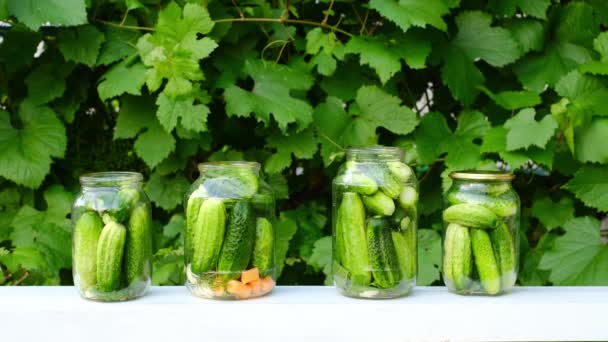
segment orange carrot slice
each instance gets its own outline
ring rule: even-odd
[[[261,279],[257,279],[249,284],[247,284],[251,287],[253,296],[254,295],[258,295],[262,293],[262,281]]]
[[[230,280],[227,285],[227,292],[235,296],[236,298],[243,299],[250,297],[252,291],[251,287],[237,280]]]
[[[262,293],[266,293],[271,291],[274,288],[275,284],[274,280],[269,276],[268,276],[261,279],[262,291]]]
[[[249,270],[243,271],[241,277],[241,282],[245,284],[248,284],[254,281],[259,279],[259,269],[256,267]]]

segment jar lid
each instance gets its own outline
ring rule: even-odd
[[[450,178],[454,179],[465,180],[493,180],[510,181],[516,177],[511,173],[496,171],[472,170],[465,170],[463,171],[456,171],[449,174]]]

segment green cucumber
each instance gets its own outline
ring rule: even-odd
[[[495,229],[500,221],[496,215],[490,210],[480,205],[474,204],[465,203],[449,206],[443,213],[443,220],[449,223],[457,223],[463,226],[474,228],[487,229]]]
[[[226,210],[223,201],[217,198],[210,198],[202,202],[195,222],[193,226],[194,232],[194,238],[191,246],[192,250],[191,269],[195,274],[201,274],[215,269],[222,246],[222,242],[224,238],[226,215]]]
[[[127,283],[130,285],[135,282],[143,280],[149,276],[151,272],[150,265],[152,254],[152,238],[150,228],[150,214],[147,205],[142,203],[134,208],[129,219],[127,230],[126,246],[125,251]]]
[[[140,200],[140,193],[137,189],[129,188],[122,188],[116,195],[113,206],[113,207],[107,211],[113,216],[116,221],[121,222],[125,221],[129,216],[132,209]]]
[[[469,229],[458,224],[453,223],[448,225],[446,232],[444,247],[444,276],[451,281],[456,290],[463,290],[467,288],[471,275],[472,268],[471,265],[471,243]]]
[[[363,196],[362,199],[365,206],[370,212],[377,215],[386,216],[390,216],[394,213],[395,209],[395,205],[392,199],[384,194],[383,192],[377,192],[370,196]]]
[[[403,277],[399,263],[399,259],[396,252],[391,233],[391,228],[386,219],[380,218],[369,218],[367,226],[367,242],[369,255],[375,287],[386,289],[395,287],[401,281]]]
[[[476,266],[482,286],[488,294],[492,295],[500,293],[501,283],[500,275],[499,271],[489,234],[485,230],[479,229],[471,229],[471,243]]]
[[[502,280],[502,287],[508,289],[512,287],[516,280],[516,269],[515,250],[512,236],[507,225],[502,221],[496,230],[491,231],[491,238],[494,250],[497,258]]]
[[[188,259],[192,259],[192,247],[194,239],[195,226],[200,209],[200,207],[205,198],[197,197],[191,195],[188,200],[186,208],[186,230],[184,238],[185,254]]]
[[[73,261],[75,274],[78,274],[79,284],[82,289],[88,289],[92,287],[96,284],[96,268],[97,248],[98,242],[103,226],[103,222],[97,213],[89,211],[85,211],[78,219],[74,227],[74,235],[73,239],[74,247],[74,254]]]
[[[249,201],[242,200],[236,202],[230,216],[226,231],[225,239],[221,251],[218,264],[218,272],[222,274],[222,279],[235,279],[239,277],[241,273],[248,266],[254,247],[254,237],[256,230],[256,220],[253,208]]]
[[[335,179],[335,184],[341,187],[348,192],[356,192],[363,195],[371,195],[377,192],[378,188],[378,185],[375,180],[359,172],[351,172],[349,171]]]
[[[126,228],[122,224],[115,222],[110,222],[104,226],[101,232],[97,246],[96,254],[97,268],[97,290],[104,292],[111,292],[119,289],[122,270],[122,261],[127,232]]]
[[[401,162],[387,162],[386,164],[389,170],[394,177],[402,183],[405,183],[409,181],[413,174],[413,173],[410,167],[405,164]]]
[[[363,204],[358,194],[353,192],[346,192],[342,194],[342,201],[337,213],[336,232],[337,253],[341,259],[342,265],[349,271],[351,282],[356,285],[367,286],[371,282],[370,263],[365,230],[365,212]]]
[[[411,186],[405,186],[402,190],[397,200],[399,204],[399,206],[408,212],[415,212],[417,207],[418,199],[418,193],[416,189]]]
[[[402,274],[408,279],[413,279],[416,274],[416,251],[414,247],[413,241],[410,241],[410,234],[405,234],[401,232],[395,231],[391,232],[392,239],[397,255]]]
[[[448,194],[447,198],[450,204],[458,204],[467,203],[480,205],[489,209],[497,215],[503,217],[507,217],[515,215],[518,209],[518,205],[516,201],[503,198],[486,196],[482,194],[453,191]]]
[[[252,265],[258,268],[261,276],[267,276],[274,268],[274,262],[273,258],[274,254],[274,231],[271,223],[268,219],[260,217],[256,221],[256,231]]]

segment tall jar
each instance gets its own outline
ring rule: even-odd
[[[449,174],[454,183],[445,195],[443,217],[445,230],[443,256],[443,278],[446,285],[451,292],[462,294],[496,295],[510,291],[513,287],[517,278],[519,254],[518,245],[519,240],[520,204],[519,198],[511,185],[513,174],[488,171],[460,171]]]
[[[76,287],[84,298],[102,301],[122,301],[136,298],[145,294],[151,283],[152,255],[151,213],[149,200],[142,189],[142,174],[133,172],[101,172],[86,174],[80,177],[81,190],[74,202],[71,215],[73,232],[73,276]]]
[[[275,231],[273,225],[275,217],[275,202],[273,193],[269,185],[263,181],[258,162],[227,162],[203,163],[199,165],[200,177],[194,182],[185,198],[187,229],[185,236],[185,254],[187,278],[186,284],[191,293],[199,297],[221,299],[244,299],[258,297],[269,293],[275,285]]]
[[[374,147],[347,150],[346,163],[342,166],[333,182],[333,196],[332,200],[333,214],[333,277],[336,288],[345,296],[367,298],[391,298],[407,295],[414,286],[417,272],[417,215],[418,191],[416,178],[410,167],[403,163],[404,152],[400,149],[393,147]]]

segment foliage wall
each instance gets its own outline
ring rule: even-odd
[[[608,4],[605,0],[566,1],[544,0],[173,0],[0,0],[0,99],[0,284],[71,284],[70,204],[79,187],[78,176],[86,171],[135,170],[145,174],[145,188],[154,205],[155,233],[154,284],[183,284],[183,193],[197,174],[198,161],[243,159],[260,161],[279,198],[278,250],[282,284],[318,284],[330,282],[330,182],[343,158],[345,147],[379,144],[403,147],[421,182],[420,265],[419,284],[440,284],[441,226],[441,194],[450,184],[447,174],[454,169],[510,169],[518,176],[514,183],[523,202],[520,285],[559,285],[608,284],[608,249],[600,222],[608,208],[608,35],[603,31],[608,21]]]

